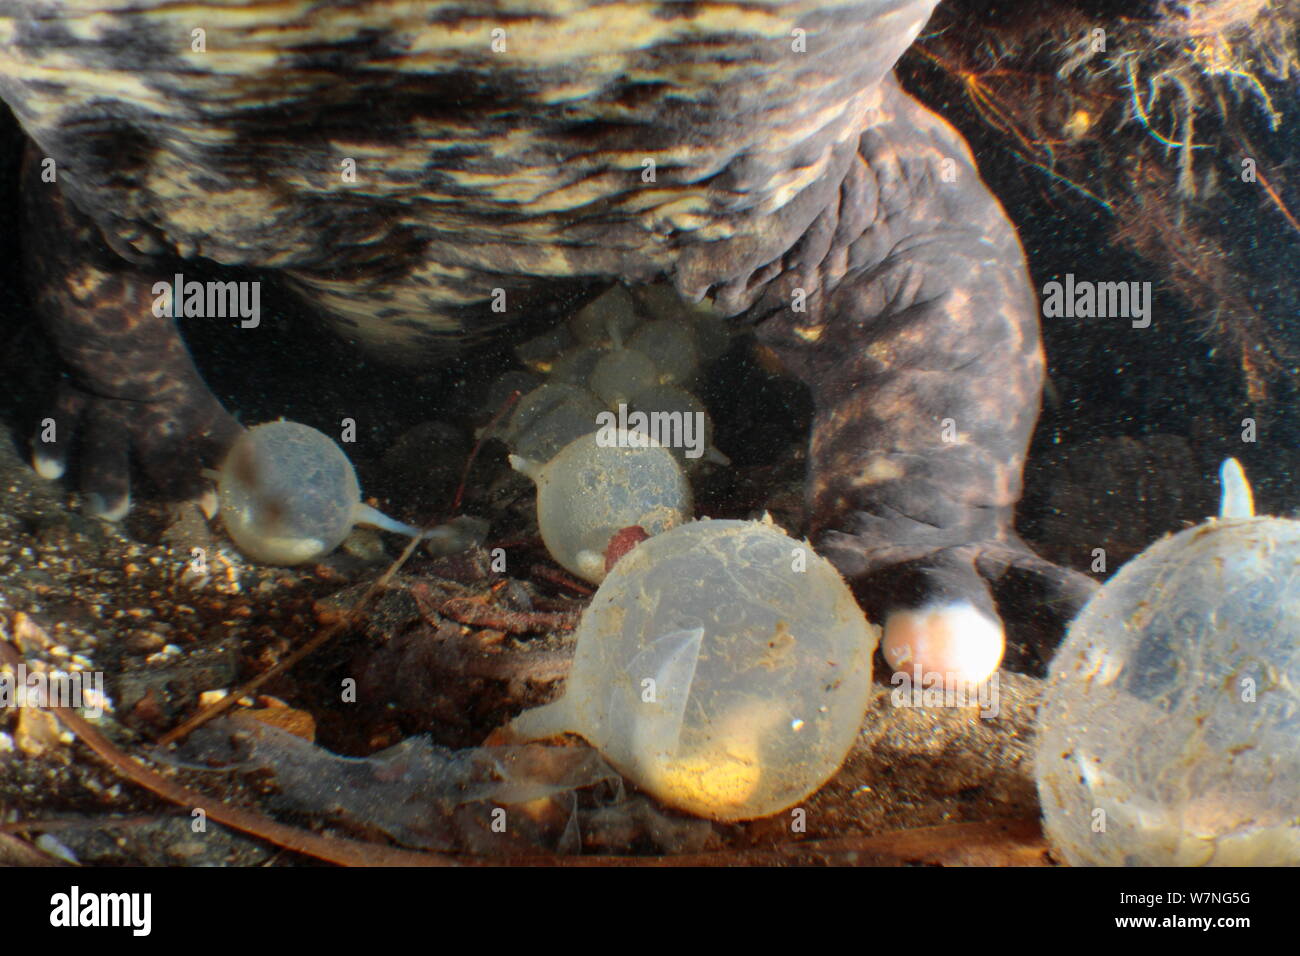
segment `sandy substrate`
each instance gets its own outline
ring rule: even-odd
[[[11,432],[0,443],[0,624],[32,665],[103,673],[111,710],[95,725],[126,754],[147,755],[154,740],[195,711],[204,692],[229,689],[271,668],[357,604],[400,549],[402,540],[359,531],[325,562],[304,568],[276,569],[253,566],[192,506],[169,508],[148,499],[119,527],[83,517],[67,487],[35,477]],[[455,749],[476,746],[512,715],[557,694],[573,651],[571,624],[585,601],[580,589],[556,576],[530,526],[528,486],[504,469],[499,448],[488,444],[475,471],[474,507],[494,522],[493,544],[510,546],[512,575],[493,575],[482,550],[443,560],[413,557],[350,627],[341,629],[314,654],[261,688],[247,709],[306,735],[331,752],[361,757],[427,733],[435,744]],[[999,675],[995,717],[974,706],[912,706],[896,698],[878,661],[874,696],[856,744],[837,777],[800,806],[803,813],[732,826],[684,819],[632,794],[561,794],[540,818],[532,845],[483,843],[474,814],[434,808],[450,822],[417,848],[511,857],[577,850],[565,820],[581,819],[585,853],[692,854],[716,861],[743,850],[800,862],[840,860],[864,838],[897,839],[896,830],[1013,820],[1014,833],[990,838],[988,830],[937,831],[966,854],[974,843],[1001,862],[1049,862],[1034,825],[1038,812],[1030,758],[1040,677],[1005,670]],[[82,863],[292,863],[304,858],[219,825],[220,839],[197,839],[182,819],[190,810],[151,796],[39,715],[10,710],[0,715],[0,821],[39,821],[18,833],[65,849]],[[195,791],[302,826],[390,844],[383,825],[324,804],[286,804],[272,768],[214,773],[148,762]],[[1089,484],[1067,481],[1060,455],[1029,472],[1048,490],[1040,523],[1055,533],[1055,558],[1070,559],[1071,527],[1079,540],[1114,540],[1116,549],[1148,528],[1133,515],[1110,530],[1090,527]],[[791,448],[786,463],[728,477],[712,494],[757,495],[751,484],[766,488],[777,516],[796,517],[801,463],[798,448]],[[1120,443],[1102,449],[1112,471],[1140,452]],[[923,862],[941,851],[925,840],[901,853]],[[799,857],[801,841],[829,841],[832,849]],[[357,680],[357,701],[340,701],[340,681]],[[402,462],[361,462],[371,475]],[[194,548],[204,551],[205,568],[193,564]],[[221,763],[208,744],[201,760]],[[1147,522],[1180,520],[1162,512]]]

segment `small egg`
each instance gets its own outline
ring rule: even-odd
[[[597,416],[605,411],[603,403],[585,388],[566,382],[549,382],[522,397],[500,435],[515,454],[527,459],[540,462],[548,461],[564,447],[577,438],[592,432],[598,427]]]
[[[606,576],[606,555],[612,539],[635,525],[648,535],[658,534],[688,519],[692,512],[691,489],[680,466],[669,450],[649,443],[643,434],[612,429],[612,435],[593,433],[574,440],[545,465],[512,455],[511,464],[536,482],[539,530],[550,554],[566,569],[588,581],[599,582]]]
[[[634,301],[627,289],[620,285],[614,285],[581,309],[569,320],[568,327],[576,339],[585,345],[603,348],[619,348],[623,346],[639,323]]]
[[[242,552],[253,559],[267,564],[294,565],[318,560],[336,549],[348,536],[357,523],[404,535],[421,536],[421,530],[390,518],[360,501],[361,493],[353,466],[341,448],[323,432],[296,422],[278,421],[255,426],[239,437],[216,476],[222,521],[229,535]]]
[[[549,372],[557,358],[576,343],[574,337],[566,326],[560,325],[534,338],[522,343],[515,348],[515,353],[518,359],[532,371],[544,373]]]
[[[679,386],[657,385],[636,393],[629,402],[629,410],[651,416],[649,433],[671,450],[686,468],[695,468],[707,460],[718,461],[721,456],[712,446],[713,423],[703,403],[695,396]]]
[[[591,390],[612,409],[621,403],[627,403],[632,396],[659,383],[659,372],[655,362],[641,352],[628,348],[608,352],[602,357],[593,370],[588,383]]]
[[[583,387],[587,387],[595,368],[602,358],[607,354],[606,350],[594,347],[582,345],[569,350],[557,357],[551,368],[549,380],[553,382],[566,382]]]
[[[241,551],[253,559],[272,564],[293,565],[319,559],[342,543],[353,527],[356,507],[360,502],[360,487],[352,465],[340,447],[320,431],[299,423],[278,420],[251,428],[238,439],[223,463],[218,481],[220,512],[226,529]]]
[[[628,347],[643,353],[653,360],[658,370],[657,384],[690,386],[699,369],[700,359],[694,331],[689,324],[671,320],[655,320],[639,327],[628,343]]]

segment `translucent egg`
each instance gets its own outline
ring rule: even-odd
[[[577,438],[544,465],[511,455],[511,464],[536,482],[539,531],[551,556],[570,572],[596,583],[605,577],[605,553],[612,537],[625,528],[637,525],[653,536],[688,519],[692,512],[691,489],[681,468],[669,450],[650,443],[639,433],[610,429]]]
[[[629,348],[645,354],[653,360],[659,372],[656,384],[673,385],[690,385],[699,370],[700,358],[694,331],[688,323],[672,320],[656,320],[640,326],[628,343]]]
[[[390,518],[360,501],[361,490],[352,465],[343,450],[323,432],[296,422],[278,421],[258,425],[245,432],[231,448],[216,477],[222,522],[237,547],[249,557],[268,564],[293,565],[319,559],[334,550],[347,537],[355,524],[366,524],[392,532],[419,537],[423,531]]]
[[[510,417],[501,436],[514,453],[529,460],[545,462],[578,437],[593,432],[597,427],[597,416],[606,410],[602,402],[583,387],[566,382],[550,382],[523,396]]]
[[[575,338],[567,326],[559,325],[515,347],[516,357],[531,370],[544,373],[550,370],[554,362],[561,354],[575,345]]]
[[[1300,865],[1300,537],[1300,522],[1271,518],[1238,517],[1209,522],[1160,541],[1126,564],[1084,608],[1055,657],[1041,710],[1036,773],[1048,838],[1070,863],[1104,865]],[[1247,491],[1245,507],[1224,507],[1225,514],[1249,512]]]
[[[658,385],[637,393],[630,399],[629,410],[650,416],[649,427],[643,429],[672,451],[684,467],[693,468],[707,460],[727,462],[712,446],[713,424],[702,402],[694,395],[678,386]]]
[[[578,346],[558,356],[550,369],[550,381],[571,383],[582,387],[586,387],[596,366],[606,353],[604,350],[589,346]]]
[[[707,300],[697,303],[691,303],[680,297],[672,286],[665,282],[653,285],[638,287],[635,292],[638,299],[652,319],[664,319],[687,323],[692,327],[700,360],[705,363],[715,360],[725,352],[729,343],[730,335],[725,319]]]
[[[355,510],[360,501],[360,487],[350,461],[340,447],[322,432],[303,424],[281,421],[259,425],[246,431],[230,450],[219,473],[218,492],[223,523],[234,542],[247,556],[266,563],[292,565],[314,560],[332,551],[348,536],[355,522]]]
[[[578,631],[576,656],[561,699],[523,714],[510,727],[522,739],[539,739],[570,731],[586,738],[620,772],[665,803],[705,817],[732,821],[768,816],[795,805],[824,784],[844,761],[860,727],[871,692],[871,659],[879,636],[834,568],[803,543],[762,522],[702,521],[685,524],[642,542],[616,563],[584,614]]]
[[[620,285],[614,285],[580,310],[569,320],[568,327],[575,338],[586,345],[604,348],[621,348],[641,320],[636,314],[635,303],[629,292]]]
[[[588,381],[589,389],[611,408],[626,402],[636,393],[659,383],[659,371],[655,362],[641,352],[628,348],[607,352],[595,366]]]
[[[636,298],[652,319],[679,319],[685,315],[691,306],[683,300],[669,283],[662,282],[648,285],[637,286],[633,291]]]

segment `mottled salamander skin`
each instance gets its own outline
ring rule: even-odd
[[[128,453],[169,488],[183,488],[230,443],[237,427],[202,384],[171,321],[151,315],[152,287],[188,257],[279,272],[348,337],[395,361],[482,333],[518,315],[490,312],[492,289],[505,288],[508,304],[550,280],[670,280],[687,299],[706,297],[757,332],[811,388],[816,402],[809,481],[815,544],[883,610],[957,597],[993,614],[985,584],[1015,566],[1043,585],[1063,616],[1089,592],[1084,580],[1035,558],[1010,530],[1026,449],[1037,413],[1043,365],[1035,302],[1016,232],[984,185],[961,135],[899,88],[891,69],[931,14],[933,0],[713,2],[558,0],[203,4],[168,5],[156,0],[0,0],[0,91],[32,140],[25,191],[33,292],[71,373],[59,402],[60,444],[39,448],[42,471],[57,474],[72,431],[82,434],[84,489],[100,512],[118,517],[128,505]],[[55,159],[58,183],[41,180],[38,160]],[[193,30],[205,31],[206,52],[192,50]],[[339,174],[347,159],[356,161],[355,183]]]

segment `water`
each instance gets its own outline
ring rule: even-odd
[[[1111,30],[1109,51],[1080,57],[1078,27],[1037,3],[990,23],[977,4],[943,6],[897,68],[903,85],[965,135],[984,179],[1018,231],[1040,305],[1058,282],[1151,283],[1144,315],[1041,318],[1049,384],[1030,448],[1015,526],[1041,555],[1102,581],[1160,536],[1196,523],[1214,511],[1218,462],[1236,456],[1251,478],[1260,515],[1299,512],[1300,284],[1300,189],[1295,180],[1300,110],[1294,90],[1265,68],[1294,48],[1294,27],[1254,23],[1228,46],[1244,56],[1246,34],[1260,44],[1256,83],[1216,76],[1153,42],[1126,59],[1139,34],[1097,15]],[[0,486],[10,490],[0,512],[0,616],[11,633],[19,611],[109,675],[119,719],[151,740],[196,708],[199,692],[233,687],[276,641],[299,644],[318,632],[314,601],[353,601],[401,550],[401,541],[368,533],[354,536],[322,567],[286,572],[245,563],[221,532],[191,509],[179,514],[137,473],[130,517],[110,527],[81,515],[76,461],[61,485],[36,480],[23,462],[63,368],[25,287],[30,236],[18,223],[20,125],[0,107],[0,196],[14,227],[0,231]],[[273,267],[253,256],[155,263],[158,277],[261,283],[256,328],[233,318],[182,317],[177,322],[203,379],[223,406],[245,425],[285,417],[337,436],[352,422],[347,452],[373,505],[411,524],[428,525],[466,514],[492,522],[484,552],[454,569],[419,554],[407,569],[413,580],[462,580],[460,598],[515,615],[577,612],[588,595],[561,579],[537,536],[531,486],[509,470],[502,445],[486,440],[469,462],[480,431],[509,410],[492,383],[521,366],[513,349],[578,311],[616,277],[564,279],[552,257],[513,260],[494,252],[512,306],[510,327],[441,356],[393,365],[357,346],[365,329],[327,330]],[[354,635],[283,692],[293,706],[318,715],[320,745],[360,756],[405,734],[430,733],[438,743],[467,747],[560,685],[554,668],[530,685],[526,651],[566,633],[462,621],[401,607],[364,641]],[[712,441],[732,462],[693,475],[697,514],[754,518],[766,510],[795,536],[810,530],[803,496],[808,436],[817,412],[810,391],[753,345],[752,315],[740,314],[728,351],[708,366],[696,392],[713,418]],[[369,671],[375,646],[424,626],[499,634],[512,668],[507,679],[443,680],[429,708],[378,682],[400,704],[359,715],[336,698],[339,678]],[[404,77],[380,108],[337,103],[332,112],[301,101],[257,113],[260,131],[303,128],[294,144],[315,144],[312,122],[325,123],[343,142],[417,114],[439,122],[458,104],[485,117],[506,86],[455,84],[401,112]],[[1004,672],[1035,693],[1063,631],[1050,598],[1015,590],[995,596],[1009,630]],[[117,678],[128,663],[175,647],[174,662],[229,644],[244,664],[181,681],[159,679],[160,712],[135,709],[139,699]],[[1163,74],[1223,95],[1230,117],[1208,106],[1196,115],[1191,165],[1165,143],[1185,116],[1172,78],[1155,101],[1135,93]],[[894,826],[991,817],[994,803],[955,804],[952,787],[886,819]],[[393,189],[409,191],[418,172],[391,158],[383,173]],[[360,202],[365,230],[391,226],[394,207]],[[461,151],[430,159],[440,197]],[[362,269],[399,268],[405,235]],[[448,228],[450,255],[474,247],[479,232]],[[699,138],[721,153],[734,145],[723,122]],[[196,201],[213,233],[228,227],[221,206]],[[268,221],[247,229],[250,245],[284,236]],[[969,759],[995,761],[986,739],[966,736]],[[615,257],[626,237],[617,231],[589,243]],[[331,225],[320,247],[334,249],[356,238]],[[312,278],[321,283],[354,276],[334,262]],[[929,755],[939,779],[961,761]],[[656,278],[649,266],[618,276],[639,284]],[[125,142],[119,173],[144,154]],[[1256,161],[1254,181],[1242,180],[1242,158]],[[629,109],[654,98],[628,90]],[[14,721],[0,714],[0,733],[15,734]],[[877,705],[874,721],[902,719]],[[877,617],[882,598],[862,595]],[[736,176],[763,175],[758,161]],[[578,176],[576,159],[559,171]],[[1143,664],[1157,678],[1163,663]]]

